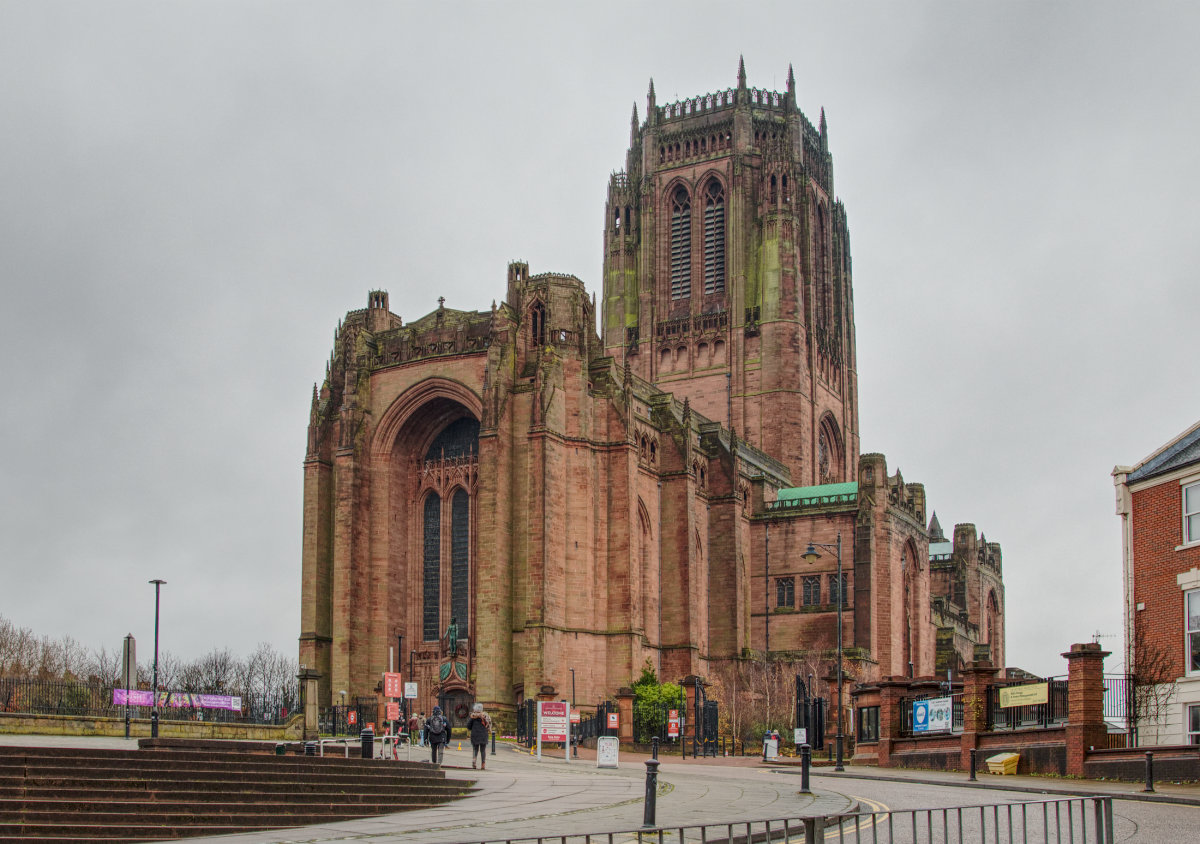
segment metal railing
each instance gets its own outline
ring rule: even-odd
[[[865,812],[830,815],[787,817],[717,824],[647,827],[609,832],[462,840],[459,844],[634,844],[659,844],[718,841],[739,844],[754,842],[784,842],[788,844],[946,844],[1002,844],[1114,844],[1114,820],[1111,797],[1106,796],[926,809]]]
[[[989,686],[986,694],[989,719],[988,728],[994,731],[1032,729],[1061,725],[1068,721],[1069,713],[1069,705],[1068,684],[1066,679],[1047,678],[1035,682],[1045,682],[1047,686],[1047,703],[1010,707],[1001,707],[1000,689],[1029,683]]]
[[[899,725],[900,735],[904,737],[910,737],[914,735],[913,726],[913,709],[912,705],[915,701],[935,699],[943,697],[950,697],[952,713],[951,724],[951,734],[962,734],[964,727],[964,696],[962,692],[957,692],[952,694],[938,693],[925,694],[907,698],[902,698],[899,702]],[[930,733],[921,733],[918,735],[946,735],[945,731]]]
[[[113,703],[114,685],[67,680],[46,680],[30,678],[0,678],[0,712],[39,715],[124,718],[125,706]],[[285,689],[272,695],[248,694],[226,689],[170,690],[170,695],[160,709],[163,720],[197,720],[219,722],[282,724],[298,710],[298,695],[294,689]],[[241,698],[241,710],[215,709],[179,703],[190,694],[232,696]],[[151,706],[130,706],[131,715],[136,718],[149,717]]]

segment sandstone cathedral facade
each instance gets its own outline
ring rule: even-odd
[[[842,607],[844,653],[853,680],[934,674],[984,656],[1004,666],[1004,597],[1000,548],[961,523],[945,538],[921,486],[889,472],[882,454],[860,454],[852,271],[846,210],[836,196],[824,113],[815,126],[798,108],[792,71],[783,92],[751,88],[740,65],[735,88],[660,106],[651,83],[644,122],[634,110],[624,170],[611,176],[605,210],[603,288],[599,302],[578,278],[510,263],[503,303],[478,311],[444,307],[409,322],[389,310],[387,292],[370,291],[366,309],[349,312],[339,324],[325,379],[314,391],[305,457],[301,663],[319,672],[320,703],[373,692],[396,644],[400,668],[420,685],[419,710],[444,701],[452,713],[474,700],[501,714],[550,688],[562,696],[574,678],[577,701],[605,699],[637,677],[647,660],[664,680],[700,676],[741,659],[833,659],[838,602]],[[842,572],[828,547],[814,563],[801,558],[809,542],[836,547],[840,537]]]

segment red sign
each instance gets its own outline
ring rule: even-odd
[[[399,704],[395,702],[387,703],[386,710],[386,719],[392,721],[399,720],[400,716],[400,708]]]
[[[667,733],[668,737],[678,737],[680,733],[680,722],[678,710],[672,709],[668,711]]]
[[[373,732],[375,731],[375,724],[372,722],[368,722],[366,725],[365,729],[370,731]]]
[[[568,704],[564,702],[548,701],[542,701],[538,703],[539,711],[539,731],[541,742],[566,742],[568,730]]]
[[[384,696],[390,698],[399,698],[403,697],[403,690],[402,675],[397,672],[384,672],[383,679]]]
[[[615,712],[609,712],[607,718],[607,724],[608,728],[619,728],[619,713]]]
[[[577,724],[581,723],[581,712],[577,709],[572,709],[570,715],[570,722],[573,724]]]
[[[353,710],[347,711],[347,723],[350,725],[355,725],[357,722],[357,711]]]

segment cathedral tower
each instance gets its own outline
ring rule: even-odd
[[[796,486],[855,480],[859,447],[858,412],[851,268],[846,212],[835,196],[824,113],[815,127],[798,108],[792,69],[783,93],[747,87],[744,65],[739,63],[737,87],[660,106],[651,81],[644,124],[634,109],[625,170],[611,176],[605,214],[602,333],[606,352],[655,386],[688,400],[694,410],[737,431],[747,441],[785,463]]]

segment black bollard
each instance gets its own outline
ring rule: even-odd
[[[496,732],[493,728],[491,735],[491,752],[494,758],[496,752]]]
[[[970,759],[969,764],[969,781],[977,781],[976,776],[976,758],[977,750],[973,747],[969,752]]]
[[[643,829],[650,829],[655,827],[657,780],[657,771],[660,763],[655,757],[645,761],[646,769],[646,778],[644,808]]]
[[[811,747],[806,743],[802,743],[800,747],[801,765],[801,787],[800,792],[806,794],[811,793],[810,788],[810,779]]]
[[[157,708],[151,714],[151,738],[157,738],[159,733],[159,718]]]
[[[1155,792],[1154,784],[1153,765],[1153,752],[1146,752],[1145,757],[1145,788],[1142,790],[1146,793],[1151,793]]]
[[[655,735],[652,739],[652,759],[658,760],[658,756],[659,738]]]
[[[125,727],[125,738],[130,738],[131,732],[131,721],[128,706],[126,706],[124,725]]]

